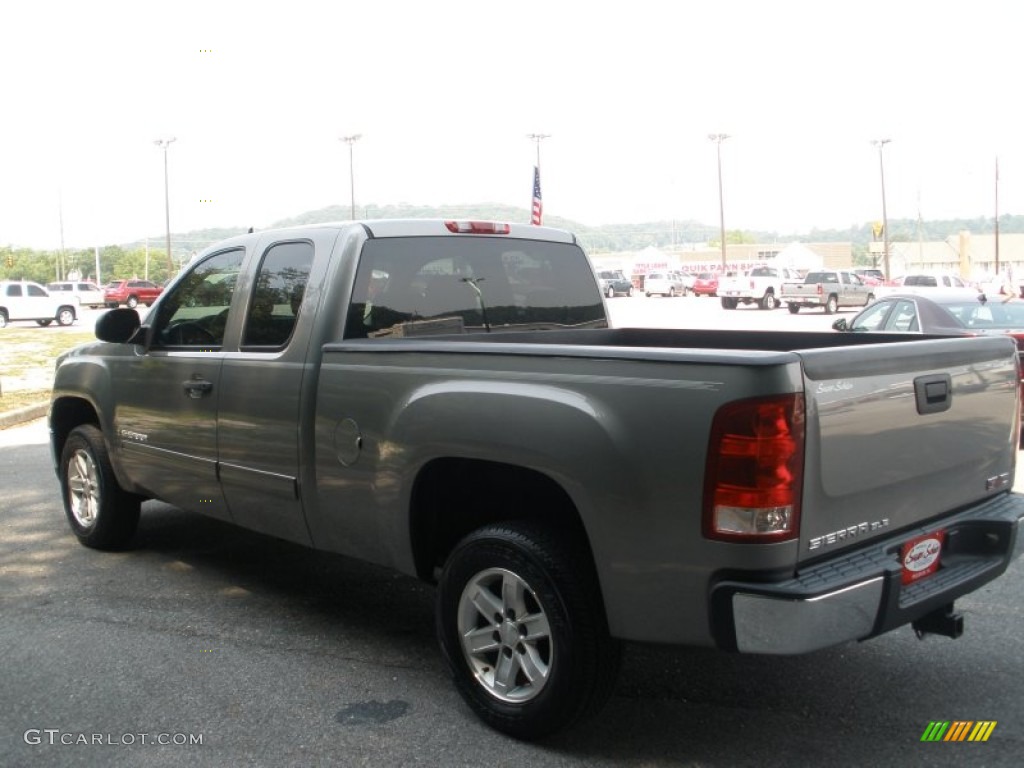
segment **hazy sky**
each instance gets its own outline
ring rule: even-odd
[[[349,200],[349,156],[341,135],[363,134],[354,148],[357,206],[398,203],[433,205],[496,202],[529,207],[535,147],[527,133],[551,134],[541,145],[545,212],[593,225],[673,219],[718,223],[718,191],[712,131],[732,135],[722,146],[726,227],[790,232],[855,224],[882,218],[878,155],[871,139],[891,138],[884,151],[889,218],[994,216],[994,158],[1000,157],[999,212],[1024,214],[1020,37],[1024,6],[1012,0],[966,2],[737,0],[585,3],[581,0],[288,2],[36,2],[0,4],[0,244],[46,248],[60,244],[60,212],[68,248],[124,242],[164,231],[163,154],[153,140],[176,136],[169,150],[172,231],[214,226],[266,226],[280,219]]]

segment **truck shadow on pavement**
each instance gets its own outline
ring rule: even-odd
[[[933,639],[920,644],[907,629],[877,639],[801,657],[735,656],[708,650],[628,644],[616,693],[598,717],[536,746],[522,745],[523,754],[570,764],[663,765],[694,764],[778,766],[798,764],[861,765],[882,759],[908,764],[937,764],[921,751],[920,734],[934,718],[998,718],[1012,713],[991,712],[990,692],[1013,690],[1002,665],[992,663],[981,644]],[[147,622],[189,627],[198,637],[314,654],[325,676],[332,676],[332,660],[411,669],[427,679],[426,693],[412,692],[412,707],[434,708],[441,699],[441,717],[457,730],[466,742],[519,750],[515,743],[480,724],[454,693],[433,634],[433,587],[387,569],[336,555],[321,553],[154,502],[146,502],[133,549],[94,569],[115,569],[126,585],[123,596],[150,605]],[[989,743],[986,754],[990,764],[1002,764],[997,745]],[[921,687],[924,669],[945,682]],[[77,545],[66,532],[62,556],[72,557],[66,544]]]

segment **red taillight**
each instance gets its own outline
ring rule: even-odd
[[[823,285],[822,283],[818,283],[816,287],[817,291],[817,294],[821,295],[824,291]]]
[[[510,234],[510,225],[507,223],[503,223],[483,221],[467,221],[449,220],[444,223],[448,230],[454,233],[485,234]]]
[[[780,541],[796,538],[798,533],[804,458],[805,426],[803,394],[792,394],[733,402],[721,407],[713,419],[706,467],[703,512],[703,533],[708,538],[730,541]]]

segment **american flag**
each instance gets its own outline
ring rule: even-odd
[[[542,223],[542,214],[543,208],[540,181],[539,166],[535,166],[534,171],[533,194],[531,220],[532,225],[540,226]]]

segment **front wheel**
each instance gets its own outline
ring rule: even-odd
[[[56,318],[59,325],[64,326],[69,326],[75,321],[75,311],[69,307],[62,307],[58,312]],[[46,324],[50,324],[48,320]]]
[[[609,285],[606,290],[606,294],[607,298],[614,298],[615,294],[615,291],[613,286]]]
[[[446,563],[438,588],[436,626],[440,644],[461,696],[486,724],[517,739],[539,739],[598,711],[613,691],[622,649],[609,635],[595,573],[582,546],[573,544],[536,525],[524,522],[488,525],[472,533],[459,543]]]
[[[127,307],[133,309],[137,307],[139,302],[136,296],[133,295],[128,297],[125,303]]]
[[[93,548],[109,550],[123,548],[134,535],[140,515],[140,498],[124,491],[117,482],[101,432],[96,426],[86,424],[75,428],[67,438],[61,454],[60,479],[65,512],[72,531],[83,545]]]

